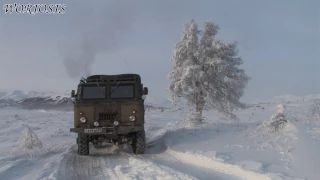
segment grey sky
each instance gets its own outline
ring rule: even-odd
[[[39,14],[32,16],[25,14],[15,15],[17,14],[5,15],[3,9],[0,15],[0,52],[1,56],[0,77],[1,90],[19,89],[24,90],[55,91],[75,89],[79,79],[70,79],[63,64],[63,53],[72,53],[84,36],[88,38],[100,37],[95,45],[106,46],[96,51],[92,68],[94,74],[115,74],[132,72],[141,74],[145,86],[149,87],[150,95],[167,97],[166,91],[169,81],[167,77],[172,64],[170,59],[174,45],[180,38],[184,23],[193,18],[197,21],[201,29],[204,20],[212,20],[220,26],[220,31],[217,37],[222,40],[227,41],[237,40],[239,44],[239,54],[243,59],[244,63],[243,67],[248,75],[252,78],[246,90],[245,100],[255,100],[283,94],[305,95],[320,92],[320,84],[318,78],[320,74],[319,69],[320,63],[318,59],[319,45],[320,3],[316,0],[303,1],[299,0],[271,0],[267,1],[245,0],[203,0],[199,1],[189,0],[144,0],[129,1],[119,6],[113,4],[109,1],[93,1],[96,3],[86,3],[87,1],[74,0],[64,1],[14,1],[4,0],[0,3],[58,3],[63,2],[67,4],[66,13],[62,15],[43,15]],[[113,13],[117,14],[116,19],[123,19],[120,23],[115,22],[103,24]],[[121,27],[121,31],[114,30]]]

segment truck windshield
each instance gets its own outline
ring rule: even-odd
[[[115,86],[117,85],[112,85],[111,87],[111,91],[112,93],[110,94],[110,98],[134,98],[134,86],[132,85],[121,85]]]
[[[82,90],[82,98],[85,99],[104,99],[106,97],[105,94],[105,86],[84,86]]]

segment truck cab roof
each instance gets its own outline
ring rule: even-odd
[[[118,74],[116,75],[92,75],[87,77],[86,82],[114,82],[125,81],[129,81],[141,83],[141,79],[140,75],[136,74]]]

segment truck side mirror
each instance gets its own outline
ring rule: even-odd
[[[72,90],[71,93],[71,98],[75,97],[75,90]]]
[[[143,92],[144,95],[148,95],[148,88],[146,87],[144,87]]]

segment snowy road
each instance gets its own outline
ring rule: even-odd
[[[75,150],[67,154],[61,162],[58,172],[57,179],[99,179],[121,180],[124,179],[198,179],[243,179],[238,177],[231,171],[227,171],[223,173],[216,171],[217,169],[211,167],[207,168],[202,168],[198,166],[198,162],[192,163],[193,158],[177,157],[167,152],[156,155],[147,154],[140,156],[136,156],[132,154],[122,153],[118,153],[113,155],[109,154],[97,154],[87,157],[82,157],[77,155]]]
[[[179,179],[183,180],[200,179],[198,180],[205,179],[229,180],[236,179],[255,179],[266,180],[271,179],[268,176],[242,169],[237,166],[227,164],[211,159],[202,157],[198,157],[194,155],[175,151],[166,146],[161,139],[149,145],[144,155],[134,155],[127,149],[122,150],[109,148],[105,148],[97,149],[91,148],[91,156],[78,156],[76,150],[73,150],[68,153],[61,162],[58,172],[57,178],[62,180],[66,179],[108,179],[112,180],[141,179]]]
[[[147,155],[141,156],[137,156],[130,154],[125,153],[107,154],[93,154],[93,156],[87,157],[83,157],[76,155],[76,151],[71,151],[65,158],[61,163],[58,173],[57,179],[108,179],[112,180],[125,179],[196,179],[195,177],[186,172],[182,172],[168,166],[159,164],[147,157]]]

